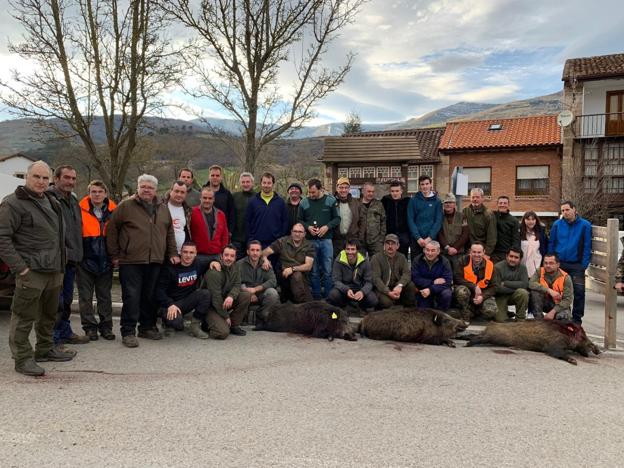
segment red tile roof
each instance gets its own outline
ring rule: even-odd
[[[518,118],[449,122],[440,143],[439,150],[444,151],[486,149],[495,149],[552,146],[561,145],[561,133],[555,115],[545,115],[543,116],[533,116]],[[490,130],[490,125],[497,124],[502,126],[500,130]]]
[[[563,71],[562,80],[566,82],[574,78],[579,81],[615,77],[624,77],[624,53],[616,54],[578,58],[574,58],[566,60]]]

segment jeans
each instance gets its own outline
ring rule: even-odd
[[[580,263],[574,263],[560,262],[560,268],[569,274],[573,283],[573,289],[574,295],[572,311],[572,320],[576,323],[581,324],[584,315],[585,301],[585,270]]]
[[[180,331],[184,329],[184,315],[193,312],[193,318],[200,322],[204,320],[211,305],[211,298],[209,290],[205,289],[197,289],[185,297],[174,302],[174,304],[181,310],[181,314],[179,314],[172,320],[167,319],[167,308],[162,307],[160,311],[163,323],[166,326]]]
[[[447,311],[450,307],[452,300],[453,295],[452,292],[452,288],[448,287],[443,289],[437,293],[430,292],[432,293],[425,299],[421,294],[416,294],[416,303],[417,307],[422,308],[435,308],[443,311]]]
[[[313,299],[327,298],[333,286],[332,275],[333,249],[332,239],[315,239],[311,241],[315,249],[315,257],[312,271],[310,277]],[[321,296],[321,280],[324,290]]]
[[[124,264],[119,266],[119,278],[122,291],[122,298],[123,304],[121,314],[121,336],[135,335],[136,331],[137,321],[141,331],[152,329],[156,326],[157,315],[156,310],[156,306],[153,299],[155,288],[161,267],[161,264],[152,263],[148,264]]]
[[[56,345],[70,339],[73,333],[70,321],[71,311],[71,307],[73,300],[74,284],[76,273],[76,266],[72,264],[67,264],[65,270],[62,287],[59,298],[57,317],[54,326],[53,334],[54,344]]]

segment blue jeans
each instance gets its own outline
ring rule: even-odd
[[[312,295],[315,300],[326,298],[333,287],[332,274],[333,250],[332,239],[315,239],[310,241],[315,248],[315,257],[312,271],[310,277]],[[321,279],[324,291],[321,296]]]
[[[73,300],[74,286],[74,282],[76,274],[76,265],[71,264],[67,264],[65,270],[62,287],[59,299],[58,311],[55,325],[53,331],[53,337],[55,345],[62,343],[72,337],[73,332],[70,321],[71,313],[71,307]]]
[[[568,273],[572,280],[573,284],[574,295],[572,311],[572,318],[575,323],[581,324],[584,315],[585,301],[585,270],[580,263],[569,263],[561,261],[560,266],[561,269]]]

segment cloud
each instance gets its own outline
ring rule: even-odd
[[[364,4],[354,23],[345,28],[332,44],[324,58],[324,66],[334,68],[342,64],[349,50],[357,54],[354,64],[344,83],[317,106],[318,120],[342,120],[352,111],[357,111],[365,122],[383,122],[403,120],[458,101],[500,102],[556,92],[562,88],[560,77],[566,58],[624,52],[624,11],[619,0],[605,0],[590,6],[586,0],[570,0],[563,2],[536,0],[373,0]],[[15,39],[19,36],[19,25],[7,14],[8,0],[0,0],[0,22],[5,36]],[[203,100],[192,100],[173,90],[172,100],[183,102],[221,116],[227,115],[213,103]],[[289,57],[290,63],[284,66],[277,86],[286,92],[294,77],[293,60]],[[16,64],[15,59],[4,55],[3,60],[5,74],[9,63]],[[2,44],[0,51],[6,53],[6,45]]]

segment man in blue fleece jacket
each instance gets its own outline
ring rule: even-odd
[[[411,256],[412,260],[418,255],[422,253],[426,244],[437,237],[442,225],[443,213],[442,204],[436,193],[432,189],[432,182],[430,176],[424,175],[419,177],[419,185],[420,191],[413,196],[408,205],[408,214],[407,219],[410,232],[412,238],[411,249]]]
[[[575,204],[571,201],[564,201],[561,205],[562,218],[556,221],[551,228],[548,252],[557,254],[560,260],[560,268],[566,272],[572,278],[574,293],[573,309],[572,313],[574,322],[581,324],[584,315],[585,297],[585,271],[589,265],[591,254],[592,232],[591,223],[577,214]]]
[[[273,189],[275,178],[271,173],[265,172],[261,178],[261,191],[250,199],[247,205],[245,214],[246,230],[246,242],[254,240],[260,241],[262,248],[266,248],[276,240],[284,236],[288,233],[288,228],[289,220],[285,202]]]

